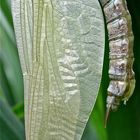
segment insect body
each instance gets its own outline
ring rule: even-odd
[[[101,0],[106,19],[108,32],[109,40],[110,53],[109,54],[110,59],[109,70],[110,83],[108,88],[107,107],[105,125],[106,125],[107,120],[110,110],[115,111],[118,107],[120,103],[120,101],[124,101],[125,104],[129,99],[133,93],[135,85],[135,82],[134,73],[132,69],[133,67],[133,63],[134,59],[133,54],[133,34],[131,24],[131,17],[128,11],[125,0],[110,0],[112,1],[106,0]]]

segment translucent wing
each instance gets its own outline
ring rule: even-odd
[[[36,0],[14,0],[12,8],[19,53],[24,79],[25,109],[26,134],[27,140],[58,140],[62,139],[67,140],[80,140],[90,114],[96,99],[101,79],[103,61],[104,51],[104,22],[101,9],[98,0],[86,1],[88,0]]]

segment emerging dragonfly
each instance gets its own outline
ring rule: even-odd
[[[127,102],[133,93],[135,86],[135,82],[134,73],[132,68],[134,59],[133,54],[133,41],[134,39],[131,24],[131,17],[127,8],[127,4],[125,0],[101,0],[101,1],[106,19],[108,32],[109,40],[109,46],[110,50],[109,54],[110,60],[109,72],[110,82],[108,89],[107,106],[107,108],[105,120],[105,127],[107,126],[106,125],[110,110],[115,111],[116,111],[121,101],[124,101],[124,105]]]

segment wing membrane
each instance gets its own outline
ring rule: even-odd
[[[52,140],[64,139],[71,140],[80,140],[90,114],[96,99],[100,83],[102,70],[104,50],[104,26],[102,12],[97,0],[90,2],[83,0],[70,0],[72,1],[64,0],[33,0],[35,1],[27,0],[22,1],[16,0],[13,3],[13,13],[19,53],[23,73],[24,77],[25,109],[26,134],[27,140],[43,140],[47,139]]]

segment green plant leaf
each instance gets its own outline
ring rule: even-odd
[[[19,121],[11,110],[10,109],[10,105],[9,107],[7,103],[5,103],[5,101],[0,98],[0,136],[1,140],[22,140],[26,139],[24,137],[24,129],[23,124]]]
[[[33,2],[24,0],[23,1],[15,0],[13,3],[13,11],[14,23],[16,34],[19,54],[20,56],[21,65],[24,77],[25,93],[25,114],[26,132],[27,140],[63,139],[72,140],[80,140],[90,114],[96,100],[101,80],[103,63],[105,34],[104,27],[104,22],[101,8],[98,1],[76,0],[69,1],[57,0],[50,1],[46,0],[42,1],[37,0]]]
[[[22,101],[21,103],[19,103],[14,106],[13,107],[12,109],[13,111],[19,119],[24,120],[24,105]]]
[[[0,76],[0,87],[2,88],[3,92],[7,99],[10,105],[13,105],[19,102],[23,101],[23,87],[21,71],[18,56],[17,49],[16,47],[14,35],[12,26],[9,24],[7,20],[2,11],[0,11],[1,14],[0,19],[1,17],[0,24],[0,67],[1,71]]]

